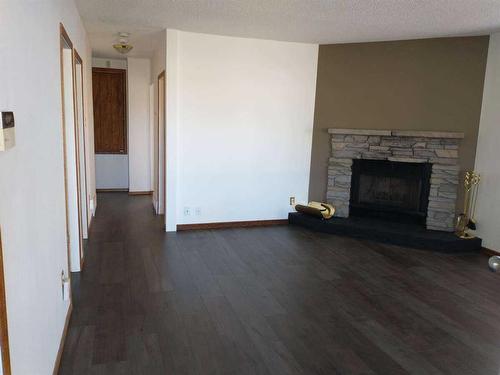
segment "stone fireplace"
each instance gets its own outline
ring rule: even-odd
[[[331,137],[332,156],[329,161],[328,174],[327,201],[336,207],[336,215],[340,217],[359,216],[381,217],[388,220],[417,222],[432,230],[453,231],[455,226],[455,215],[459,174],[458,158],[460,140],[464,137],[463,133],[448,132],[379,130],[341,129],[328,129]]]

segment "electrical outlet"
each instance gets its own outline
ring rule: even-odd
[[[184,207],[184,216],[190,216],[191,212],[190,207]]]
[[[290,197],[289,202],[290,200],[290,204],[291,206],[295,205],[295,197]]]
[[[200,216],[201,214],[201,207],[196,207],[195,210],[195,214],[196,216]]]

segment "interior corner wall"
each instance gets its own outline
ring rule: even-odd
[[[95,163],[95,184],[97,189],[129,189],[129,154],[96,154],[93,152]],[[127,59],[113,59],[92,57],[92,67],[101,68],[107,68],[127,70]]]
[[[167,220],[167,230],[174,230],[176,224],[278,219],[285,219],[290,211],[289,198],[294,195],[299,203],[307,201],[318,50],[318,45],[219,36],[167,30],[167,214],[175,215],[175,222]],[[172,198],[169,192],[169,181],[175,191],[175,210],[171,209]],[[169,162],[175,163],[176,170],[172,170]],[[174,181],[168,176],[172,172]],[[177,143],[174,148],[169,143]]]
[[[474,37],[444,38],[383,42],[323,45],[319,46],[319,55],[311,170],[309,190],[309,199],[324,201],[326,197],[328,160],[331,154],[330,138],[327,128],[390,129],[444,131],[456,131],[466,133],[460,148],[460,165],[462,170],[473,169],[479,123],[488,46],[488,36]],[[462,199],[459,195],[457,208],[461,208]]]
[[[166,95],[165,99],[166,103],[166,117],[165,142],[166,148],[165,179],[166,183],[165,190],[166,199],[165,222],[165,231],[176,231],[179,221],[178,198],[178,188],[180,185],[179,171],[181,162],[179,155],[179,102],[180,98],[179,89],[180,68],[179,61],[180,57],[179,50],[179,41],[181,32],[177,30],[172,30],[168,29],[166,35]]]
[[[127,58],[127,84],[128,98],[127,102],[128,114],[128,134],[129,192],[147,192],[151,191],[150,144],[149,100],[150,66],[150,60],[146,58]]]
[[[476,216],[478,229],[476,234],[483,239],[483,246],[493,250],[500,251],[500,232],[499,228],[500,206],[500,168],[499,164],[500,156],[499,140],[500,134],[500,32],[490,36],[489,48],[480,123],[475,164],[475,170],[481,174],[481,181],[479,185]]]
[[[61,285],[61,270],[68,274],[68,258],[66,240],[66,225],[64,180],[59,23],[62,22],[86,67],[84,78],[88,144],[93,146],[92,125],[91,79],[90,71],[91,61],[90,48],[82,22],[73,1],[50,0],[31,2],[8,0],[0,2],[0,49],[3,55],[0,61],[0,110],[13,110],[15,118],[16,146],[0,154],[0,224],[2,235],[11,364],[13,374],[52,374],[70,303],[62,300]],[[91,185],[88,193],[93,194]],[[30,41],[28,49],[25,41]]]

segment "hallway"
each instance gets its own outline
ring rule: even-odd
[[[92,228],[83,273],[73,275],[73,312],[63,354],[60,374],[347,374],[356,373],[497,374],[500,362],[500,304],[497,291],[490,288],[498,280],[487,271],[485,257],[479,255],[449,256],[315,233],[288,226],[277,227],[172,233],[162,232],[162,218],[153,215],[150,196],[129,197],[126,193],[105,193],[99,195],[99,206]]]

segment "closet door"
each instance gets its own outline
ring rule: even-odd
[[[121,69],[99,68],[93,68],[93,98],[95,154],[127,154],[126,110],[126,71]]]

